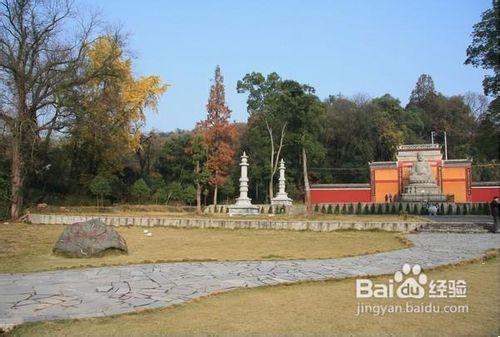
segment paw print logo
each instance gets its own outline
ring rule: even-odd
[[[423,298],[425,294],[425,290],[423,286],[427,283],[427,276],[423,273],[420,265],[416,264],[412,267],[407,263],[403,265],[403,266],[401,271],[397,271],[394,275],[394,281],[401,284],[397,287],[396,291],[396,295],[400,298],[414,298],[419,299]]]

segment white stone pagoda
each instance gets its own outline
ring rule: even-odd
[[[240,196],[236,199],[236,203],[228,207],[230,216],[237,215],[244,215],[259,214],[259,207],[251,204],[251,200],[248,196],[248,165],[248,157],[245,152],[241,157],[240,168],[241,166],[241,175],[239,180],[240,184]]]

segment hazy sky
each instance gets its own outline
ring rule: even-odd
[[[425,72],[433,77],[437,90],[447,95],[459,94],[469,91],[482,92],[481,82],[485,72],[463,64],[473,25],[479,21],[480,14],[491,5],[491,0],[365,0],[315,0],[305,1],[285,0],[177,1],[163,0],[79,0],[81,6],[100,10],[102,17],[111,23],[121,25],[124,31],[130,35],[129,48],[135,57],[134,68],[137,75],[157,74],[172,87],[161,98],[158,114],[148,113],[147,128],[168,131],[178,128],[191,130],[195,123],[205,117],[205,107],[215,66],[219,64],[225,79],[227,102],[233,112],[232,119],[239,121],[247,120],[246,95],[236,93],[236,82],[249,72],[256,71],[266,74],[275,71],[283,78],[295,80],[313,86],[321,99],[339,93],[349,96],[362,92],[374,97],[389,93],[406,103],[419,75]]]

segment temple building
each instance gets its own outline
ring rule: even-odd
[[[411,200],[411,193],[417,193],[418,180],[419,170],[426,171],[427,178],[421,182],[422,186],[427,184],[428,193],[432,193],[433,197],[425,193],[413,200],[418,201],[442,201],[462,203],[467,202],[488,202],[495,196],[499,196],[500,186],[498,182],[472,183],[472,159],[443,159],[440,144],[416,144],[414,145],[400,145],[397,150],[396,161],[386,162],[369,162],[370,176],[370,184],[321,184],[311,185],[311,199],[313,204],[355,202],[371,202],[380,203]],[[416,179],[417,183],[409,182]]]

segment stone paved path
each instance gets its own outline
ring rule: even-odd
[[[447,234],[421,233],[407,236],[416,245],[412,248],[370,255],[347,258],[323,260],[181,263],[151,264],[44,272],[25,274],[0,274],[0,326],[23,323],[21,322],[69,318],[95,317],[130,312],[146,308],[159,308],[183,302],[215,292],[226,291],[237,288],[279,284],[279,283],[393,273],[405,263],[420,263],[424,269],[480,257],[488,249],[500,247],[500,234]]]

